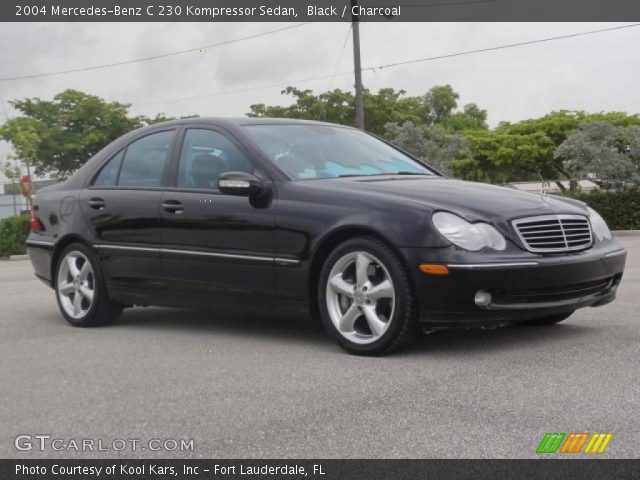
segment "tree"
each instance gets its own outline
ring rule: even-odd
[[[629,115],[623,112],[602,112],[593,114],[589,114],[583,111],[572,111],[563,110],[552,112],[542,117],[535,119],[530,119],[515,123],[501,122],[496,130],[516,134],[530,134],[539,132],[543,133],[553,141],[557,147],[561,144],[583,124],[604,121],[616,126],[629,127],[634,125],[640,126],[640,115]]]
[[[469,128],[486,128],[486,111],[480,109],[474,104],[466,105],[462,111],[456,111],[458,95],[450,85],[432,87],[426,94],[419,96],[407,96],[405,91],[391,88],[384,88],[375,93],[365,89],[364,93],[365,129],[383,137],[386,133],[386,124],[391,123],[401,125],[408,121],[419,127],[437,125],[453,132]],[[247,116],[255,117],[294,118],[312,120],[321,120],[346,125],[355,125],[354,94],[337,89],[316,95],[310,90],[300,90],[294,87],[287,87],[281,94],[293,97],[296,102],[288,106],[257,104],[251,105]]]
[[[411,122],[406,122],[401,125],[389,122],[386,126],[386,136],[391,142],[442,172],[448,175],[452,174],[451,162],[457,157],[465,154],[468,149],[466,141],[458,134],[448,134],[444,128],[439,125],[423,127],[416,126]]]
[[[454,112],[443,119],[442,124],[448,131],[457,132],[468,130],[484,130],[488,129],[487,118],[487,111],[478,107],[475,103],[464,105],[462,112]]]
[[[0,138],[11,142],[17,158],[28,166],[34,166],[36,175],[51,174],[61,177],[67,177],[105,146],[122,135],[138,127],[171,119],[160,114],[152,118],[142,116],[128,117],[129,105],[116,102],[108,102],[98,97],[74,90],[67,90],[58,94],[50,101],[34,98],[30,98],[9,102],[23,115],[8,120],[0,128]]]
[[[555,145],[545,134],[540,132],[529,134],[512,134],[497,130],[476,130],[464,132],[463,136],[468,145],[468,149],[460,150],[456,159],[451,162],[451,167],[455,175],[460,178],[471,180],[495,183],[500,183],[537,178],[540,174],[548,178],[554,178],[557,170],[553,156]]]
[[[355,119],[354,96],[349,92],[344,92],[338,89],[315,96],[311,90],[301,90],[294,87],[288,87],[280,93],[295,98],[295,103],[288,106],[267,106],[263,104],[255,104],[250,106],[250,111],[246,116],[253,117],[291,118],[313,120],[321,120],[339,124],[352,125]]]
[[[441,86],[435,86],[430,89],[424,97],[424,104],[429,106],[428,118],[423,120],[428,124],[438,124],[443,122],[446,118],[450,116],[453,111],[457,106],[457,102],[459,98],[459,94],[455,92],[450,85],[445,85]]]
[[[31,175],[31,167],[37,162],[38,150],[38,146],[42,140],[38,130],[38,124],[34,119],[24,118],[16,118],[6,122],[0,130],[0,138],[10,141],[13,145],[14,150],[17,154],[12,155],[12,159],[17,162],[21,162],[26,166],[27,174]]]
[[[640,158],[638,154],[638,145],[640,141],[640,127],[625,128],[605,121],[597,121],[580,125],[577,131],[568,137],[555,151],[555,158],[561,160],[572,179],[577,179],[592,176],[601,181],[605,187],[614,187],[619,188],[640,183]]]
[[[13,183],[17,182],[21,179],[22,175],[22,170],[19,163],[13,157],[8,157],[10,161],[6,161],[3,166],[3,175]],[[12,164],[11,160],[14,160]]]

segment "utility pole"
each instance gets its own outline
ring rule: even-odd
[[[353,13],[353,7],[357,6],[357,0],[349,0],[352,8],[352,28],[353,46],[354,60],[355,82],[355,126],[360,129],[364,130],[364,116],[363,91],[361,65],[360,50],[359,25],[359,16],[354,14]]]

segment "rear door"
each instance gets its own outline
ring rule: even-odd
[[[272,205],[252,206],[248,198],[225,195],[219,192],[217,182],[222,172],[241,171],[267,178],[239,142],[226,131],[214,127],[193,125],[185,128],[174,167],[173,182],[163,195],[161,209],[164,275],[169,290],[200,294],[268,298],[275,296],[274,237],[274,217]]]
[[[162,286],[162,267],[160,257],[160,247],[161,239],[159,209],[169,161],[176,135],[176,128],[151,132],[135,139],[110,158],[102,167],[88,188],[83,191],[79,199],[82,210],[89,223],[96,248],[103,258],[103,268],[110,292],[119,294],[143,296]]]

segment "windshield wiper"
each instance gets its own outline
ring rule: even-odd
[[[399,175],[410,175],[429,176],[433,176],[433,173],[423,172],[399,171],[401,172],[388,172],[372,173],[350,174],[344,174],[338,175],[337,179],[338,178],[352,177],[365,176],[369,177],[370,176]]]
[[[401,171],[393,173],[395,175],[412,175],[429,176],[433,176],[433,174],[428,172],[422,172],[404,171]]]

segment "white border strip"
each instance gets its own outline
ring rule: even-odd
[[[492,263],[470,264],[447,264],[447,268],[458,269],[466,269],[489,268],[501,268],[518,267],[537,266],[540,264],[537,262],[511,262],[509,263]]]
[[[108,250],[110,249],[121,250],[140,251],[156,253],[169,253],[183,255],[205,256],[209,257],[235,259],[247,260],[263,262],[276,263],[284,265],[298,265],[301,260],[282,257],[272,257],[253,255],[232,254],[211,252],[162,248],[142,247],[115,245],[95,244],[94,248],[102,250]]]

